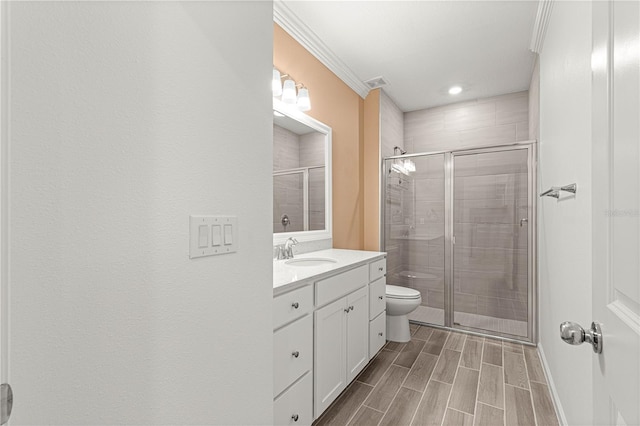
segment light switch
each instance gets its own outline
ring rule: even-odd
[[[213,225],[212,228],[212,246],[220,246],[221,244],[221,226],[219,225]]]
[[[224,243],[225,245],[229,245],[233,244],[233,228],[231,224],[225,224],[224,227]]]
[[[189,215],[189,257],[193,259],[208,256],[214,256],[234,253],[238,251],[238,216]]]
[[[198,244],[199,248],[204,248],[208,247],[209,243],[209,226],[207,225],[200,225],[199,227],[199,231]]]

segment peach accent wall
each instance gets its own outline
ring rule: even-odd
[[[370,92],[364,101],[364,123],[366,124],[363,131],[364,137],[364,153],[363,157],[364,163],[364,249],[377,251],[380,247],[380,235],[379,231],[380,215],[380,156],[380,89],[375,89]]]
[[[282,72],[287,73],[298,83],[304,83],[309,90],[312,108],[307,114],[326,124],[332,128],[333,230],[333,244],[334,248],[362,249],[364,245],[364,187],[363,159],[364,151],[364,138],[362,130],[365,126],[363,110],[364,102],[360,96],[350,88],[278,25],[274,23],[274,47],[273,58],[274,66]]]

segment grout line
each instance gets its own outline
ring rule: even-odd
[[[451,407],[447,407],[447,410],[450,410],[458,412],[463,414],[467,416],[470,416],[475,418],[475,415],[473,414],[467,413],[457,409]],[[446,410],[445,412],[445,418],[446,416]]]

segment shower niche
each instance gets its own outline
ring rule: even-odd
[[[535,270],[533,261],[535,226],[534,214],[535,143],[525,143],[511,146],[471,150],[407,155],[390,157],[383,161],[383,217],[381,230],[383,250],[387,252],[387,283],[414,288],[422,293],[422,305],[409,316],[412,321],[529,342],[534,341]],[[415,172],[401,166],[408,157],[415,165]]]

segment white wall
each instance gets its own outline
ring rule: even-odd
[[[271,225],[272,115],[269,83],[272,65],[272,3],[268,2],[14,2],[9,6],[10,38],[10,191],[9,195],[10,233],[10,379],[16,393],[13,424],[263,424],[272,422],[272,296]],[[189,214],[229,214],[239,216],[239,251],[235,254],[189,260]]]
[[[593,354],[590,348],[570,346],[562,342],[559,336],[559,324],[568,319],[588,327],[592,320],[591,279],[591,109],[591,6],[589,2],[555,2],[540,59],[540,133],[539,170],[540,190],[576,182],[578,186],[577,197],[558,201],[551,198],[539,199],[539,277],[540,307],[539,326],[540,342],[567,422],[571,425],[592,424],[591,411],[592,390],[591,365]]]

